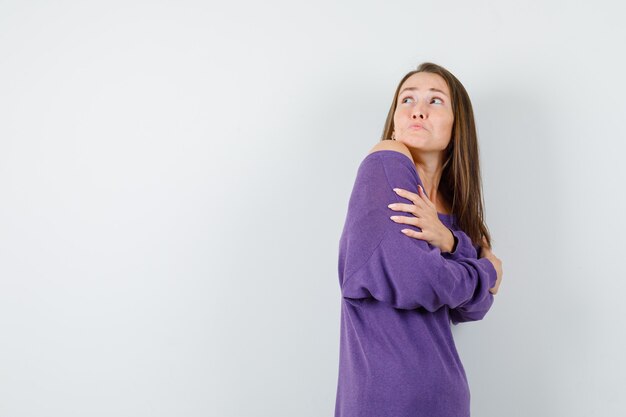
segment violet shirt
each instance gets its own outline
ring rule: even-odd
[[[492,305],[494,297],[488,290],[495,285],[497,274],[494,265],[486,258],[478,258],[479,249],[457,226],[454,215],[437,214],[441,221],[451,230],[458,241],[454,252],[446,253],[425,241],[404,235],[400,230],[407,228],[422,231],[417,227],[392,221],[390,215],[410,215],[410,213],[393,211],[386,205],[396,202],[412,203],[394,192],[392,188],[401,188],[418,194],[417,185],[423,185],[411,160],[404,154],[391,150],[382,150],[368,154],[360,164],[350,198],[344,227],[339,244],[338,274],[342,296],[340,338],[340,356],[335,411],[335,417],[470,417],[470,393],[466,374],[456,349],[450,324],[481,320]]]

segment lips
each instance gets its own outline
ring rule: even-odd
[[[420,124],[411,124],[409,127],[409,129],[420,130],[425,128]]]

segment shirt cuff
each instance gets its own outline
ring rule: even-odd
[[[463,231],[448,229],[452,232],[455,242],[452,252],[444,252],[449,258],[454,260],[464,258],[477,258],[477,252],[470,238]]]

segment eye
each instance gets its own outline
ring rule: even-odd
[[[432,101],[433,100],[439,100],[442,102],[439,104],[443,104],[443,100],[441,98],[437,97],[433,97]]]
[[[406,102],[403,100],[410,99],[412,98],[410,97],[405,97],[401,100],[401,104],[402,103]]]

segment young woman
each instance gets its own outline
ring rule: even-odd
[[[470,415],[470,392],[465,372],[456,349],[451,331],[451,323],[481,320],[491,307],[502,277],[502,262],[492,253],[490,235],[484,223],[477,137],[470,98],[462,84],[443,67],[427,62],[405,75],[397,87],[384,129],[382,139],[361,162],[350,198],[344,227],[339,244],[339,280],[342,291],[340,360],[335,417],[466,417]]]

